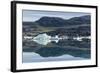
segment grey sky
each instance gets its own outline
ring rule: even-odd
[[[63,12],[49,11],[43,11],[29,10],[23,10],[23,21],[29,22],[33,22],[39,19],[44,16],[53,17],[60,17],[64,19],[68,19],[73,17],[77,17],[85,15],[90,15],[90,13],[74,12]]]

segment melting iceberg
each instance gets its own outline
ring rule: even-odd
[[[45,34],[40,34],[33,38],[33,42],[34,41],[39,44],[46,45],[50,42],[52,42],[50,40],[51,36],[48,36],[48,35],[44,33]]]
[[[46,45],[52,41],[55,41],[57,44],[60,39],[57,35],[54,37],[52,37],[48,35],[45,33],[42,34],[40,34],[33,38],[33,42],[34,41],[39,44],[44,45]]]

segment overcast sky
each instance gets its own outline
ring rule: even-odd
[[[33,22],[41,18],[42,17],[46,16],[51,17],[60,17],[64,19],[68,19],[73,17],[77,17],[85,15],[91,15],[89,13],[75,12],[62,12],[48,11],[43,11],[29,10],[23,10],[23,21],[28,22]]]

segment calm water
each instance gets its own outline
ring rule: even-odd
[[[23,52],[23,63],[39,62],[54,61],[62,61],[67,60],[65,61],[70,60],[81,60],[90,59],[90,52],[85,50],[81,50],[77,49],[78,50],[74,49],[68,49],[64,48],[66,49],[62,48],[60,48],[54,47],[56,48],[52,47],[54,48],[40,48],[36,51],[35,52],[34,48],[30,49],[28,49],[28,52]]]
[[[23,63],[40,62],[55,61],[74,60],[82,60],[89,59],[91,58],[90,54],[91,56],[90,44],[90,40],[86,38],[85,39],[83,38],[67,39],[58,38],[58,36],[55,36],[55,38],[53,38],[53,41],[51,37],[45,34],[41,34],[43,35],[39,35],[35,37],[34,38],[34,39],[26,41],[25,43],[24,41],[23,52]]]
[[[32,63],[37,62],[43,62],[54,61],[58,61],[71,60],[84,60],[86,58],[76,57],[69,55],[68,54],[56,57],[42,57],[38,54],[33,52],[24,52],[23,55],[23,62],[25,63],[29,63],[34,62]],[[87,59],[88,59],[88,58],[87,57]]]

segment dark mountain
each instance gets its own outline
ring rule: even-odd
[[[90,24],[91,20],[91,16],[87,15],[86,16],[76,17],[72,18],[68,20],[67,21],[68,24],[72,25],[76,24],[74,25],[83,24]]]
[[[60,27],[64,26],[75,25],[86,24],[90,24],[90,19],[91,19],[90,15],[86,15],[86,16],[77,17],[73,17],[73,18],[67,20],[57,17],[43,17],[41,18],[37,21],[35,22],[37,23],[41,26],[48,27]]]
[[[47,26],[52,27],[57,27],[66,25],[66,20],[62,19],[63,18],[53,17],[44,17],[40,18],[37,22],[36,20],[36,23],[39,23],[39,25],[47,27]]]

